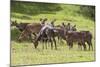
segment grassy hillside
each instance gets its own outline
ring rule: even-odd
[[[63,23],[61,22],[66,22],[66,25],[69,21],[72,25],[76,24],[78,30],[90,30],[88,31],[92,32],[93,37],[92,41],[94,48],[95,46],[95,35],[94,37],[95,31],[95,23],[90,17],[86,16],[84,16],[81,12],[81,10],[80,5],[71,5],[61,4],[57,4],[43,3],[21,2],[12,1],[11,4],[11,20],[16,20],[19,22],[17,23],[23,22],[23,23],[27,22],[31,23],[36,22],[38,23],[39,19],[42,18],[48,18],[48,21],[50,21],[54,18],[58,20],[54,23],[57,25]],[[26,41],[19,43],[17,40],[20,33],[17,28],[11,28],[11,65],[20,65],[35,64],[58,63],[74,62],[89,61],[94,61],[95,59],[94,57],[95,51],[81,51],[78,50],[78,46],[75,44],[73,49],[71,50],[69,50],[67,45],[65,41],[63,42],[65,43],[60,43],[57,41],[58,50],[51,50],[50,48],[50,44],[48,44],[48,49],[43,50],[42,47],[43,43],[39,43],[38,50],[35,50],[32,42]],[[95,50],[95,48],[93,49]]]
[[[12,18],[23,19],[32,19],[30,20],[35,19],[37,19],[42,17],[46,17],[50,19],[55,18],[57,18],[59,20],[65,20],[63,19],[73,20],[74,17],[82,17],[84,16],[80,13],[81,11],[80,5],[68,5],[62,4],[64,5],[60,4],[56,4],[44,3],[35,3],[29,2],[31,3],[25,2],[18,2],[12,1],[11,6],[12,4],[11,9],[11,16]]]

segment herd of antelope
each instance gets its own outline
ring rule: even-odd
[[[17,23],[16,19],[15,21],[11,21],[11,26],[15,26],[19,29],[21,33],[18,39],[20,41],[22,41],[22,39],[29,37],[34,45],[35,48],[37,48],[39,44],[39,42],[47,43],[45,45],[45,46],[47,50],[47,44],[49,41],[51,44],[51,48],[52,50],[54,45],[56,50],[58,49],[57,46],[56,40],[58,39],[60,42],[60,40],[64,40],[66,41],[66,45],[67,47],[68,45],[69,49],[73,48],[73,46],[74,44],[72,43],[77,43],[78,47],[78,48],[82,50],[82,46],[84,50],[87,50],[86,42],[89,48],[87,49],[90,50],[90,49],[93,50],[92,41],[92,35],[90,31],[85,30],[77,31],[76,26],[77,25],[73,25],[73,26],[69,23],[65,24],[63,21],[60,25],[54,25],[54,24],[56,21],[56,19],[52,20],[49,24],[48,21],[48,19],[46,18],[42,19],[41,18],[39,23]],[[43,48],[44,50],[44,46],[43,44]],[[33,34],[34,36],[34,37],[32,36]]]

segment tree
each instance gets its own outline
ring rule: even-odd
[[[86,17],[88,17],[95,21],[95,6],[88,6],[82,5],[84,6],[80,6],[80,13],[84,15]]]

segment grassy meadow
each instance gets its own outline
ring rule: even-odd
[[[57,4],[44,3],[40,3],[26,2],[12,1],[11,4],[11,20],[17,20],[18,23],[22,22],[23,23],[37,23],[41,22],[38,20],[41,18],[48,18],[48,22],[52,21],[53,19],[57,19],[57,22],[56,20],[55,25],[58,25],[65,21],[66,25],[69,21],[73,26],[75,23],[78,30],[78,31],[83,30],[88,30],[92,33],[93,37],[92,42],[94,49],[93,51],[82,51],[78,50],[78,47],[76,43],[75,44],[73,48],[74,49],[69,50],[67,45],[65,41],[62,43],[61,41],[60,44],[57,40],[57,44],[58,50],[53,49],[52,51],[49,43],[48,45],[48,49],[44,49],[43,51],[42,47],[43,43],[39,43],[38,50],[34,49],[34,47],[33,43],[29,40],[28,39],[22,42],[18,42],[18,40],[17,40],[21,32],[15,27],[11,27],[11,66],[22,65],[43,64],[60,63],[78,62],[91,61],[95,61],[95,21],[89,17],[81,13],[81,9],[80,7],[81,5]],[[88,49],[88,44],[87,47]]]

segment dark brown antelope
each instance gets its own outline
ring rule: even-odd
[[[34,34],[36,37],[37,32],[38,34],[42,27],[42,24],[41,23],[44,23],[48,20],[46,18],[40,21],[42,22],[40,23],[34,23],[28,24],[19,37],[18,41],[19,40],[20,41],[25,38],[26,38],[30,35],[31,38],[33,39],[31,35]]]
[[[86,50],[86,46],[84,38],[84,34],[80,32],[73,31],[69,31],[67,32],[67,36],[66,40],[70,50],[73,46],[73,43],[76,42],[78,43],[78,46],[83,46],[84,48],[84,50]]]
[[[89,47],[89,51],[91,47],[92,51],[93,50],[92,41],[92,35],[90,31],[78,31],[80,32],[74,31],[68,31],[66,35],[67,35],[67,38],[66,39],[69,46],[71,49],[73,47],[73,43],[76,42],[78,43],[78,47],[79,45],[81,49],[83,45],[84,49],[85,51],[86,49],[86,44],[84,43],[87,43]]]
[[[51,43],[51,49],[53,49],[53,42],[55,45],[55,49],[57,49],[55,37],[54,26],[54,24],[55,20],[53,20],[50,25],[50,27],[47,25],[44,26],[40,31],[37,36],[35,40],[33,40],[33,42],[36,49],[38,45],[38,41],[49,42]],[[46,43],[46,47],[47,49],[47,45]],[[52,28],[51,29],[51,27],[52,27]],[[43,46],[44,48],[44,45]]]
[[[65,25],[64,23],[62,24],[62,32],[61,32],[62,34],[60,36],[63,36],[63,39],[66,40],[69,47],[69,49],[73,47],[73,44],[74,42],[77,42],[79,47],[80,46],[80,48],[82,48],[82,45],[84,47],[84,50],[86,50],[86,44],[85,43],[87,43],[89,47],[89,51],[91,47],[93,51],[93,46],[92,46],[92,42],[91,41],[92,40],[92,34],[89,31],[80,31],[78,32],[76,28],[76,25],[75,25],[71,27],[71,25],[69,24],[68,25]],[[67,26],[69,26],[67,27]],[[64,34],[64,33],[66,33]],[[70,29],[69,28],[70,28]],[[64,36],[65,36],[65,37]],[[66,36],[67,36],[67,37]],[[65,38],[66,37],[66,38]]]
[[[84,36],[84,41],[88,44],[89,48],[88,50],[90,50],[90,47],[93,51],[92,40],[92,33],[89,31],[80,31]]]
[[[17,23],[16,19],[15,21],[13,21],[11,22],[11,26],[16,26],[19,30],[20,31],[22,32],[26,27],[29,23]]]
[[[46,28],[40,36],[39,36],[34,40],[33,41],[35,47],[36,49],[38,45],[38,41],[43,40],[41,41],[51,42],[51,49],[53,49],[53,41],[55,45],[55,49],[57,49],[57,47],[55,37],[55,33],[53,29]],[[47,45],[46,44],[46,46],[47,46]]]

